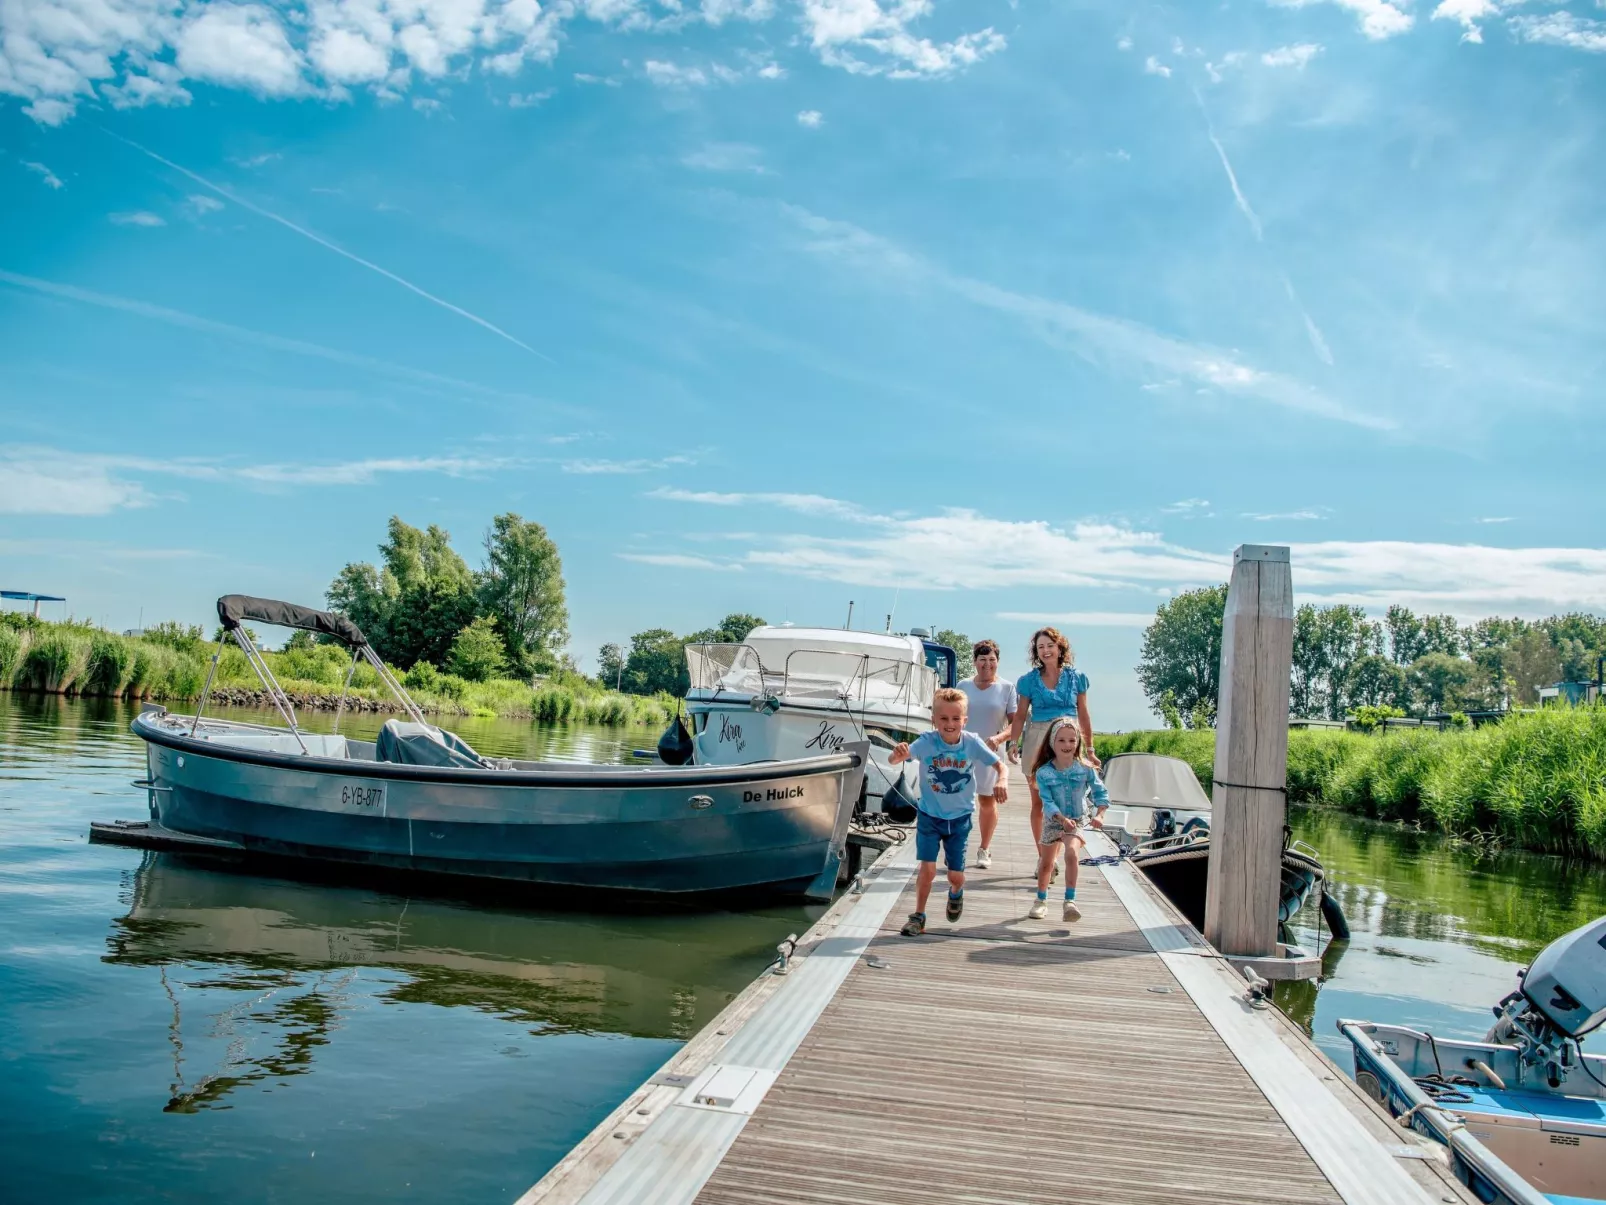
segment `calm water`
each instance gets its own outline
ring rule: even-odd
[[[128,784],[144,772],[142,746],[127,733],[131,708],[0,695],[0,1178],[0,1200],[34,1203],[232,1200],[237,1202],[512,1201],[756,975],[788,932],[802,931],[821,908],[605,914],[528,909],[504,897],[405,896],[394,882],[362,888],[237,872],[206,861],[86,843],[89,819],[144,818],[145,795]],[[657,734],[466,719],[457,727],[480,750],[497,755],[561,755],[616,762]],[[370,737],[380,718],[356,716],[342,727]]]
[[[230,871],[214,863],[85,843],[88,820],[145,816],[145,795],[127,784],[144,772],[142,750],[127,731],[131,708],[0,695],[0,1197],[7,1202],[145,1202],[229,1198],[237,1202],[512,1201],[766,964],[778,939],[809,924],[819,908],[631,915],[534,910],[505,898],[402,895],[395,882],[359,887]],[[1309,812],[1295,817],[1296,832],[1323,852],[1355,934],[1347,949],[1331,949],[1326,983],[1281,988],[1279,1000],[1343,1067],[1350,1059],[1333,1026],[1339,1016],[1396,1021],[1478,1036],[1521,965],[1548,940],[1606,910],[1606,874],[1547,857],[1481,856],[1437,840]],[[620,760],[654,734],[465,719],[455,726],[484,753]],[[371,736],[381,719],[355,716],[346,730]],[[1314,910],[1300,918],[1306,942],[1314,940]]]

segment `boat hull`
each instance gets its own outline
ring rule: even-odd
[[[1131,860],[1201,932],[1204,928],[1210,842],[1208,838],[1135,853]],[[1279,924],[1286,924],[1302,907],[1311,890],[1322,877],[1320,862],[1292,850],[1282,852],[1282,869],[1279,893]]]
[[[246,753],[168,730],[142,716],[133,729],[146,739],[153,818],[173,831],[236,842],[246,851],[553,886],[678,894],[760,888],[815,896],[830,895],[862,773],[851,754],[779,766],[746,767],[747,772],[559,766],[512,770],[464,770],[267,753]]]
[[[880,713],[870,709],[850,710],[842,706],[811,705],[783,700],[773,712],[755,711],[746,697],[728,696],[717,699],[699,699],[693,696],[686,701],[693,728],[694,763],[707,766],[737,766],[761,761],[800,758],[838,752],[852,742],[868,740],[870,747],[865,779],[866,810],[879,812],[881,799],[892,782],[900,782],[911,797],[918,795],[918,782],[908,762],[896,768],[887,763],[893,746],[930,728],[929,716]]]

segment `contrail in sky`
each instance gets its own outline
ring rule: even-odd
[[[427,291],[397,274],[355,254],[327,239],[285,218],[242,198],[231,191],[180,165],[130,140],[108,130],[102,130],[108,135],[251,212],[279,224],[313,242],[394,282],[421,297],[472,322],[520,348],[550,363],[556,363],[551,357],[527,344],[483,318]]]
[[[1238,207],[1248,221],[1257,241],[1263,241],[1263,233],[1261,223],[1241,189],[1226,152],[1212,130],[1207,127],[1207,134],[1211,143],[1215,147],[1225,171]]]

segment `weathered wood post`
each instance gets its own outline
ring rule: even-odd
[[[1282,837],[1286,814],[1286,780],[1293,609],[1289,548],[1245,544],[1236,549],[1223,624],[1205,925],[1205,938],[1225,955],[1276,957]]]

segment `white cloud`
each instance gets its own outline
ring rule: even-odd
[[[1132,50],[1133,42],[1130,36],[1122,36],[1117,40],[1116,45],[1119,50],[1124,51]]]
[[[744,567],[738,563],[716,561],[702,556],[678,554],[650,554],[620,553],[617,556],[621,559],[633,562],[663,567],[695,569],[705,571],[738,572]]]
[[[1196,498],[1190,498],[1168,504],[1160,508],[1163,513],[1178,514],[1194,514],[1207,510],[1211,504],[1207,500]]]
[[[1406,32],[1414,25],[1414,18],[1389,0],[1267,0],[1275,7],[1301,8],[1327,2],[1352,13],[1358,18],[1362,33],[1371,40],[1383,40]]]
[[[1566,12],[1556,12],[1543,15],[1510,17],[1508,23],[1515,37],[1522,42],[1560,46],[1596,53],[1606,53],[1606,22],[1578,17]]]
[[[1324,49],[1320,44],[1301,43],[1277,48],[1261,55],[1261,61],[1264,65],[1272,67],[1294,67],[1301,70],[1317,55]]]
[[[778,80],[786,77],[787,72],[778,62],[768,61],[759,67],[756,73],[760,79],[771,80]]]
[[[1155,621],[1155,612],[1076,611],[1072,612],[1028,612],[1006,611],[996,613],[995,618],[1006,621],[1036,624],[1061,625],[1078,628],[1093,627],[1122,627],[1145,628]]]
[[[554,95],[555,91],[551,89],[546,89],[538,92],[528,93],[510,93],[507,98],[507,104],[509,108],[518,109],[536,107]]]
[[[637,474],[694,463],[691,458],[684,456],[672,456],[659,459],[635,459],[619,460],[602,458],[592,459],[575,459],[564,462],[561,467],[565,473],[584,475],[614,475]]]
[[[1485,517],[1476,519],[1475,522],[1482,524],[1501,524],[1508,523],[1513,521],[1513,517],[1507,516],[1499,517]]]
[[[411,102],[414,110],[428,114],[432,114],[440,111],[444,108],[442,102],[436,98],[418,97]]]
[[[1315,521],[1324,519],[1325,515],[1319,511],[1307,509],[1287,512],[1265,513],[1245,513],[1241,517],[1260,522],[1283,521]]]
[[[1236,174],[1223,146],[1211,129],[1207,131],[1209,139],[1217,152],[1229,182],[1237,206],[1249,223],[1255,238],[1260,241],[1264,238],[1260,220],[1240,187]]]
[[[823,114],[816,110],[803,110],[798,113],[796,119],[799,125],[811,129],[819,128],[823,122]]]
[[[717,26],[729,20],[744,20],[757,23],[768,19],[774,12],[773,0],[702,0],[700,10],[707,24]]]
[[[1481,28],[1476,21],[1498,15],[1500,8],[1498,0],[1442,0],[1432,13],[1432,20],[1455,20],[1464,27],[1463,42],[1481,43],[1483,39]]]
[[[911,517],[875,515],[849,502],[818,498],[843,520],[828,536],[813,530],[772,535],[727,533],[736,551],[721,563],[855,585],[895,587],[916,579],[935,589],[1047,587],[1137,589],[1157,597],[1170,590],[1225,581],[1230,571],[1230,552],[1192,549],[1166,541],[1157,533],[1090,519],[1060,527],[1043,522],[994,519],[964,508]],[[1377,611],[1396,601],[1417,609],[1472,615],[1524,613],[1537,616],[1568,608],[1606,608],[1606,548],[1498,548],[1485,545],[1379,541],[1327,541],[1292,545],[1295,588],[1302,601],[1353,603]],[[658,493],[652,496],[724,506],[793,495]]]
[[[1145,73],[1166,78],[1171,77],[1172,69],[1163,64],[1154,56],[1150,55],[1145,60],[1143,69]]]
[[[1095,363],[1139,376],[1144,383],[1173,378],[1186,379],[1198,387],[1256,399],[1297,411],[1373,429],[1393,429],[1393,421],[1348,406],[1293,378],[1253,367],[1231,352],[1171,337],[1129,320],[1113,318],[1047,298],[1014,292],[976,279],[953,274],[861,228],[789,206],[784,208],[810,239],[810,249],[860,267],[875,284],[944,290],[976,305],[1018,319],[1032,333],[1055,347],[1066,348]]]
[[[763,165],[759,148],[747,144],[731,143],[709,143],[698,150],[684,156],[681,161],[684,166],[700,170],[727,172],[747,172],[757,174],[768,174],[769,170]]]
[[[1007,40],[990,27],[962,35],[947,43],[916,37],[907,27],[933,10],[932,0],[891,0],[885,8],[879,0],[802,0],[803,24],[813,48],[824,63],[860,75],[885,75],[897,79],[948,76],[1004,49]]]
[[[0,445],[0,513],[95,515],[154,504],[161,498],[132,476],[265,486],[355,486],[371,484],[382,476],[396,474],[436,474],[463,477],[528,466],[528,461],[510,458],[459,456],[375,458],[323,464],[276,464],[242,465],[221,461],[155,458],[73,452],[48,447]]]
[[[304,91],[303,57],[292,45],[275,11],[259,5],[239,5],[216,2],[195,8],[181,24],[174,40],[177,68],[189,79],[250,90],[266,96],[285,96]]]
[[[616,88],[622,86],[621,81],[613,77],[607,77],[586,73],[575,73],[572,78],[578,83],[589,85],[612,87]]]
[[[278,152],[266,152],[251,156],[232,160],[239,166],[249,169],[255,169],[275,161],[282,159],[282,154]]]
[[[160,227],[166,224],[165,220],[156,214],[148,211],[135,211],[131,212],[117,212],[109,215],[109,220],[115,224],[120,225],[147,227]]]
[[[203,194],[192,194],[186,198],[187,206],[198,216],[219,211],[225,208],[224,203],[211,196]]]
[[[809,515],[859,520],[875,517],[855,505],[820,495],[778,492],[739,493],[708,491],[691,491],[670,486],[650,491],[646,496],[658,499],[726,507],[756,507],[774,508]]]
[[[684,67],[671,62],[648,59],[643,66],[648,81],[659,87],[696,87],[707,86],[708,76],[698,67]]]
[[[53,190],[61,190],[64,186],[63,181],[55,175],[53,171],[43,163],[30,161],[23,161],[22,166],[40,177],[43,184]]]

